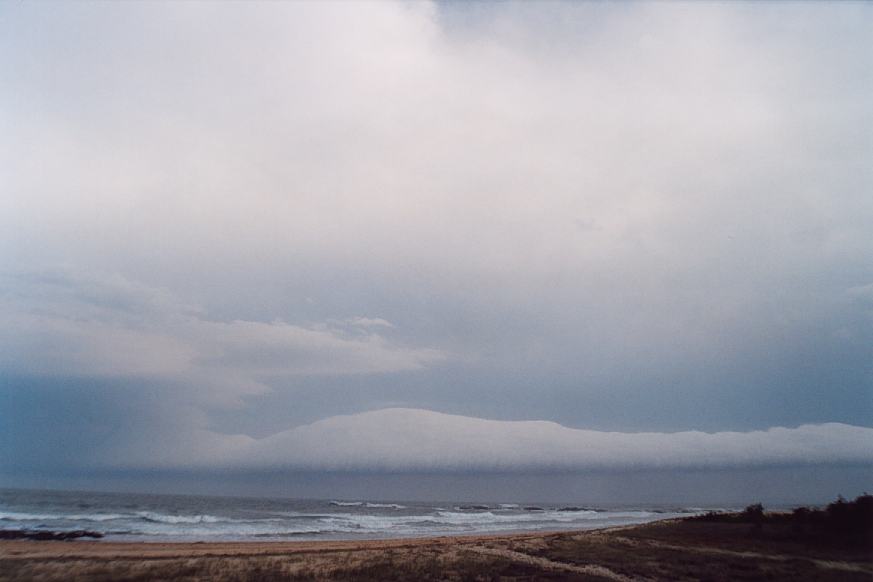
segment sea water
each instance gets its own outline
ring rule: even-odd
[[[699,513],[703,508],[647,507],[592,507],[571,505],[500,502],[477,503],[346,500],[323,500],[172,495],[0,489],[0,529],[57,531],[88,530],[98,532],[113,541],[207,541],[353,539],[369,539],[597,528],[641,523]]]

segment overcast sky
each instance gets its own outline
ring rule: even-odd
[[[0,482],[52,483],[61,476],[184,471],[434,473],[663,470],[804,467],[820,473],[864,466],[852,479],[873,482],[873,46],[873,5],[865,3],[444,3],[4,3],[0,12]]]

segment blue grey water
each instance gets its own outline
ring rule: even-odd
[[[704,508],[654,507],[600,507],[502,502],[476,503],[343,500],[322,500],[83,492],[0,489],[0,529],[66,531],[82,529],[100,532],[113,541],[208,541],[303,539],[369,539],[545,530],[586,529],[640,523],[698,512]]]

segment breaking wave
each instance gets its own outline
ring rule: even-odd
[[[354,501],[282,500],[249,500],[242,498],[216,498],[122,494],[34,493],[22,500],[20,493],[4,498],[0,489],[0,529],[26,529],[60,531],[83,529],[98,532],[117,540],[156,539],[193,541],[204,540],[286,539],[290,538],[333,539],[435,536],[442,535],[594,528],[639,523],[688,514],[689,509],[671,508],[594,509],[572,506],[539,506],[504,503],[464,505]]]
[[[137,516],[144,520],[151,522],[171,524],[193,524],[208,523],[231,522],[235,520],[208,515],[192,515],[188,516],[182,515],[170,515],[144,511],[135,513]]]

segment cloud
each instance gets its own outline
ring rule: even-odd
[[[812,464],[873,464],[873,429],[834,423],[744,432],[621,433],[574,429],[544,421],[499,421],[445,414],[426,410],[394,408],[328,418],[260,439],[198,431],[186,439],[187,446],[136,459],[129,449],[103,460],[128,468],[183,467],[261,470],[424,472],[553,471],[579,471],[602,469],[720,468]]]
[[[266,323],[243,321],[224,322],[197,322],[190,326],[203,345],[201,355],[195,359],[198,364],[211,368],[226,368],[249,371],[254,374],[361,374],[419,370],[445,359],[446,355],[438,350],[427,348],[405,348],[393,345],[379,335],[367,333],[362,336],[349,337],[329,330],[291,325],[281,322]]]
[[[304,295],[351,313],[370,313],[369,300],[384,319],[471,352],[492,344],[493,327],[510,316],[529,332],[502,336],[501,360],[540,359],[532,337],[545,336],[550,357],[561,360],[596,351],[657,352],[665,335],[676,344],[656,356],[696,359],[714,353],[804,312],[814,318],[844,287],[870,282],[864,259],[870,254],[869,141],[857,136],[867,116],[864,35],[854,34],[868,13],[864,7],[791,7],[788,21],[825,23],[799,38],[779,10],[740,6],[642,5],[614,10],[556,4],[536,19],[519,6],[496,7],[474,24],[455,28],[437,4],[374,3],[345,6],[300,3],[200,9],[174,5],[117,7],[109,13],[82,7],[57,11],[16,5],[5,22],[34,21],[3,34],[10,94],[3,142],[6,197],[0,198],[0,244],[15,267],[66,262],[171,289],[189,301],[223,307],[225,319],[275,320]],[[29,29],[54,30],[51,44],[26,35]],[[768,32],[749,38],[739,32],[753,25]],[[482,319],[480,326],[455,324],[466,318]]]
[[[279,321],[265,322],[238,320],[224,321],[209,320],[204,312],[178,302],[168,291],[139,285],[120,276],[92,275],[59,270],[34,273],[3,274],[0,296],[0,368],[6,373],[41,376],[89,376],[118,379],[121,386],[126,378],[136,377],[187,383],[205,392],[241,394],[265,390],[262,379],[308,375],[370,374],[417,370],[445,360],[446,354],[433,348],[414,348],[397,345],[379,335],[361,329],[353,335],[322,325],[297,325]]]
[[[392,328],[395,326],[384,319],[363,317],[358,316],[344,320],[347,324],[358,327],[379,327]]]
[[[505,3],[242,3],[120,3],[109,6],[6,3],[0,25],[0,214],[0,306],[0,374],[62,387],[84,378],[146,392],[142,379],[164,391],[116,414],[148,419],[154,428],[123,439],[131,451],[167,434],[166,450],[188,438],[221,456],[218,433],[264,435],[320,418],[397,404],[495,418],[546,418],[572,426],[642,430],[753,428],[827,422],[870,423],[873,331],[869,320],[873,221],[869,32],[873,11],[865,4],[673,4]],[[24,401],[6,417],[47,408],[51,395],[43,402]],[[161,412],[193,401],[196,409],[161,422]],[[85,458],[97,437],[67,457]],[[241,437],[225,449],[254,447]]]

